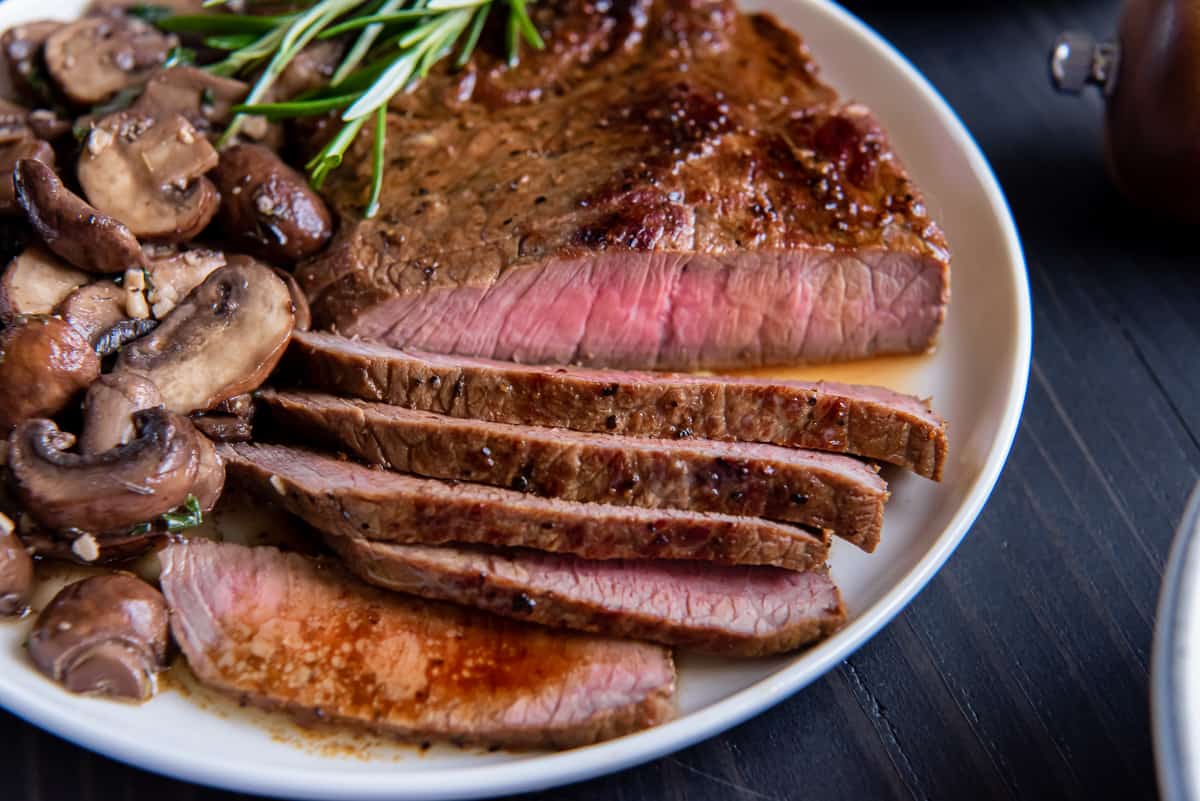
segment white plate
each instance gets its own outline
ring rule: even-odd
[[[1179,526],[1164,575],[1158,608],[1152,659],[1152,704],[1153,730],[1160,791],[1164,801],[1200,801],[1200,488],[1194,490]]]
[[[1000,473],[1019,421],[1030,360],[1031,328],[1028,287],[1020,245],[1002,193],[981,153],[949,107],[898,52],[841,8],[820,0],[751,0],[749,7],[768,9],[807,38],[828,81],[846,97],[863,101],[875,110],[944,227],[954,252],[954,301],[939,351],[933,357],[822,372],[832,377],[874,380],[935,398],[936,406],[951,422],[951,454],[944,484],[935,484],[910,475],[888,473],[894,492],[880,549],[870,557],[838,542],[831,561],[851,613],[850,625],[834,637],[801,655],[752,661],[680,658],[680,717],[670,724],[603,744],[558,754],[485,754],[438,747],[421,755],[407,748],[371,743],[366,760],[335,748],[299,746],[280,721],[246,716],[229,707],[167,691],[142,708],[67,695],[29,669],[20,648],[21,626],[0,627],[0,704],[31,722],[93,750],[151,770],[202,783],[249,792],[313,799],[434,799],[473,798],[546,788],[614,771],[669,753],[722,731],[783,700],[839,663],[900,611],[943,564],[974,521]],[[41,15],[71,15],[81,3],[7,0],[0,5],[0,27]]]

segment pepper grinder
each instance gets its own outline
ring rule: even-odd
[[[1200,222],[1200,0],[1126,0],[1115,41],[1101,41],[1086,33],[1069,32],[1058,36],[1050,56],[1051,81],[1060,92],[1078,94],[1095,85],[1105,98],[1106,153],[1109,171],[1116,185],[1135,203],[1187,222]]]

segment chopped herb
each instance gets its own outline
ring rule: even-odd
[[[176,46],[170,50],[162,66],[167,68],[179,65],[191,65],[195,64],[196,54],[194,50],[180,46]]]
[[[134,535],[150,533],[152,531],[162,531],[168,533],[173,533],[200,526],[203,521],[203,513],[198,500],[194,495],[189,494],[184,504],[172,510],[161,515],[154,521],[143,523],[131,529],[130,533]]]

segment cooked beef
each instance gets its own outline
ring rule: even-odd
[[[571,553],[594,559],[647,557],[714,561],[731,564],[768,564],[801,570],[825,563],[829,542],[794,526],[757,519],[671,510],[655,510],[549,499],[477,484],[450,483],[372,469],[312,452],[275,445],[230,444],[219,446],[230,479],[267,498],[273,499],[316,529],[331,534],[362,536],[375,540],[421,544],[470,543],[525,547]]]
[[[305,718],[345,722],[405,738],[445,737],[465,742],[520,747],[570,747],[609,738],[663,722],[673,715],[674,667],[666,649],[641,643],[555,632],[446,605],[427,602],[367,587],[334,566],[276,550],[199,541],[169,546],[162,554],[162,588],[170,608],[172,633],[199,680],[257,706],[286,709]]]
[[[654,439],[574,432],[568,430],[461,419],[388,405],[310,393],[278,393],[267,390],[259,399],[268,421],[267,430],[290,441],[330,447],[393,470],[438,478],[479,482],[564,500],[657,508],[677,508],[790,521],[828,530],[870,550],[878,543],[888,489],[874,469],[851,457],[755,443]]]
[[[567,428],[579,431],[677,439],[697,438],[757,442],[851,454],[906,467],[921,475],[939,480],[946,460],[946,423],[920,400],[882,388],[826,382],[813,383],[755,378],[633,372],[579,368],[529,366],[465,357],[418,354],[325,333],[297,331],[286,358],[294,379],[313,389],[457,417],[499,422]]]
[[[328,537],[330,544],[340,553],[351,570],[372,584],[425,597],[457,602],[506,616],[548,625],[654,641],[728,655],[753,656],[789,651],[830,635],[844,623],[845,613],[837,587],[823,568],[807,572],[794,572],[771,567],[732,567],[692,562],[611,560],[591,561],[569,555],[520,550],[499,552],[473,547],[436,547],[374,542],[360,538]]]
[[[739,14],[731,0],[549,0],[530,7],[551,48],[525,55],[512,70],[486,45],[464,71],[443,70],[394,103],[387,130],[387,175],[377,217],[362,218],[371,177],[368,134],[329,183],[328,197],[340,216],[340,233],[328,252],[298,272],[319,325],[408,348],[527,362],[684,370],[838,360],[930,349],[942,322],[949,293],[948,246],[876,119],[860,104],[845,104],[824,84],[802,41],[766,14]]]

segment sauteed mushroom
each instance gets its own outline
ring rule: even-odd
[[[295,320],[294,329],[301,331],[308,331],[311,327],[311,310],[306,296],[293,274],[281,268],[275,267],[274,271],[287,286],[292,298],[294,308]]]
[[[149,282],[146,292],[146,297],[155,318],[163,318],[190,292],[208,277],[212,272],[226,264],[226,257],[222,252],[205,249],[195,249],[184,251],[165,258],[152,259],[148,268]]]
[[[50,88],[41,76],[39,62],[45,41],[54,33],[65,26],[63,22],[50,20],[39,20],[16,26],[5,31],[0,37],[0,50],[15,86],[23,95],[41,100],[47,100]]]
[[[34,584],[34,574],[32,560],[24,544],[14,533],[12,520],[0,513],[0,617],[8,617],[22,614],[27,607]]]
[[[0,277],[0,320],[8,321],[22,315],[48,315],[73,292],[88,282],[90,278],[88,274],[68,266],[41,246],[31,245],[13,259]]]
[[[138,241],[125,225],[93,208],[68,189],[49,166],[37,160],[23,159],[17,163],[13,176],[17,200],[31,224],[49,248],[75,266],[90,272],[105,273],[123,272],[128,269],[145,266],[145,259]]]
[[[185,241],[198,235],[208,224],[217,211],[220,199],[215,186],[204,175],[218,164],[218,155],[206,138],[182,116],[176,113],[156,115],[130,109],[104,118],[90,133],[77,165],[77,175],[88,200],[102,211],[122,221],[139,237],[175,242]]]
[[[162,401],[157,388],[151,381],[133,373],[113,373],[100,377],[89,389],[84,403],[85,423],[78,450],[85,456],[99,454],[130,441],[134,436],[133,413],[160,405]]]
[[[127,318],[125,307],[126,291],[111,281],[98,281],[77,289],[64,299],[58,308],[58,313],[93,346],[104,333]]]
[[[199,131],[207,135],[228,122],[232,116],[231,107],[242,100],[248,92],[248,86],[241,81],[215,75],[194,67],[180,65],[157,71],[147,83],[143,92],[131,109],[155,116],[176,113],[182,115]]]
[[[20,214],[22,210],[17,201],[15,188],[14,169],[20,160],[29,159],[41,162],[52,168],[55,164],[55,154],[53,149],[46,141],[28,136],[23,136],[0,146],[0,214]]]
[[[332,233],[332,218],[322,199],[309,187],[305,177],[284,163],[273,151],[260,145],[240,144],[223,150],[214,178],[221,193],[220,221],[226,233],[248,250],[272,262],[293,262],[312,254],[325,245]]]
[[[44,674],[76,693],[94,693],[140,701],[151,697],[155,691],[155,675],[167,666],[168,638],[168,610],[161,593],[143,581],[128,574],[115,573],[89,578],[69,585],[59,592],[38,618],[28,640],[28,652],[34,664]]]
[[[9,467],[22,507],[43,527],[55,532],[78,531],[126,533],[129,529],[184,504],[190,494],[210,508],[223,481],[223,468],[210,444],[186,418],[158,407],[137,412],[132,416],[138,438],[102,453],[84,455],[67,452],[76,439],[46,419],[29,420],[19,426],[9,438]]]
[[[290,338],[294,323],[293,303],[287,287],[269,267],[247,258],[214,271],[175,308],[154,331],[122,349],[113,373],[134,372],[152,381],[159,389],[167,409],[185,414],[209,409],[224,400],[259,387],[276,365]]]
[[[48,71],[67,97],[76,104],[87,106],[103,102],[120,90],[142,80],[165,61],[171,49],[178,44],[176,37],[166,35],[139,19],[125,15],[108,15],[84,18],[64,26],[50,35],[45,41],[44,56]]]
[[[100,361],[90,345],[66,321],[53,317],[24,317],[0,332],[0,429],[6,432],[25,420],[57,414],[96,379],[100,372]]]

